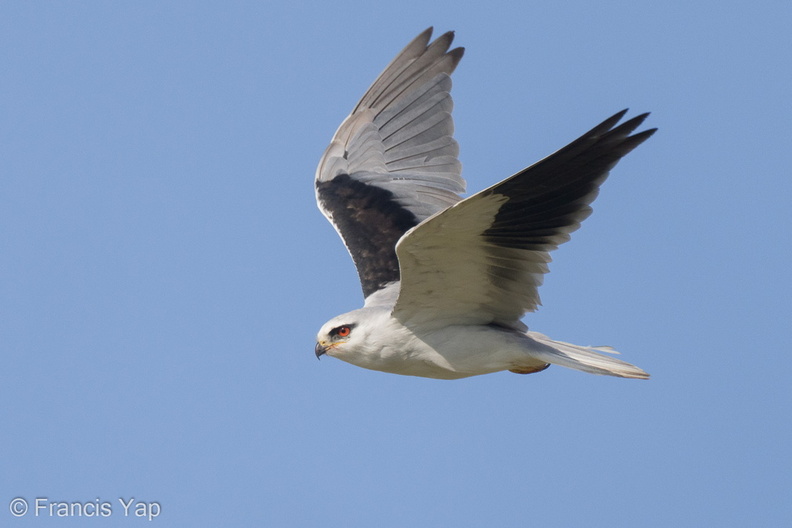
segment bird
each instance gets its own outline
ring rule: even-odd
[[[336,131],[319,162],[314,179],[318,207],[339,233],[357,269],[364,299],[363,307],[329,319],[317,332],[315,357],[328,356],[374,371],[438,379],[457,379],[503,371],[524,374],[541,372],[553,364],[589,373],[648,380],[645,370],[614,357],[613,348],[582,346],[555,340],[528,328],[521,318],[541,306],[538,291],[551,260],[549,253],[567,240],[592,211],[590,206],[610,171],[620,159],[651,136],[657,129],[633,133],[646,119],[648,112],[619,124],[627,110],[616,113],[558,151],[482,191],[463,198],[465,188],[452,117],[451,76],[464,54],[464,47],[451,48],[455,32],[446,32],[432,41],[432,26],[415,37],[383,70]]]

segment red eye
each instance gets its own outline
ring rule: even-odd
[[[345,337],[349,336],[351,332],[351,328],[348,326],[341,326],[336,329],[336,335],[341,337]]]

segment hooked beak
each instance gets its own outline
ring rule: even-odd
[[[315,348],[315,354],[318,360],[319,358],[326,353],[329,347],[325,346],[324,346],[320,343],[317,342]]]

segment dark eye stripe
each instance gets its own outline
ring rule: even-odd
[[[334,328],[330,331],[330,336],[333,337],[337,336],[344,337],[348,336],[356,325],[354,324],[347,325],[342,325],[338,327]]]

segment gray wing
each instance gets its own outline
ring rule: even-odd
[[[320,161],[316,174],[316,191],[319,208],[339,232],[356,265],[365,298],[389,283],[399,280],[399,268],[395,250],[396,243],[403,234],[426,218],[457,202],[465,186],[458,157],[458,146],[453,137],[451,86],[450,76],[463,54],[463,47],[449,50],[454,35],[450,31],[429,44],[432,32],[430,27],[413,40],[382,72],[338,129]]]
[[[551,259],[548,253],[567,240],[592,211],[589,205],[596,197],[611,168],[624,156],[654,133],[654,129],[630,135],[643,121],[647,113],[616,126],[627,110],[608,119],[569,145],[511,177],[458,203],[409,231],[398,243],[397,252],[401,268],[401,288],[393,315],[401,320],[432,324],[496,324],[523,330],[520,318],[540,305],[538,291]]]

